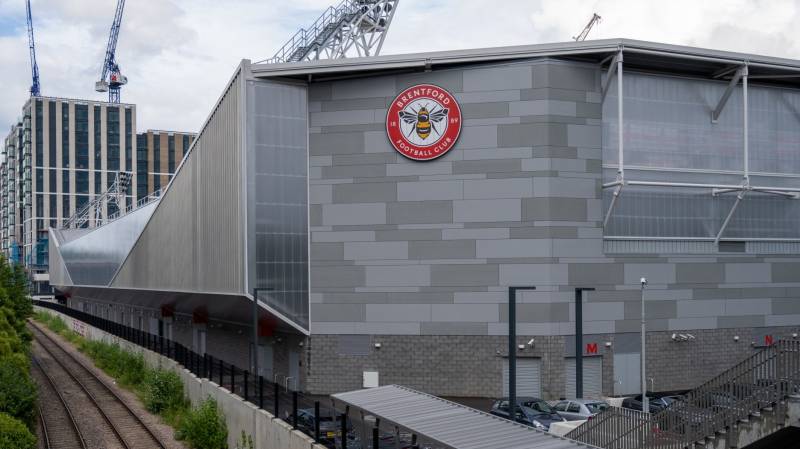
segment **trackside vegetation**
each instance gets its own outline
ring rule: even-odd
[[[97,367],[116,380],[117,384],[135,393],[149,412],[159,415],[164,422],[176,429],[176,437],[194,449],[227,449],[227,437],[228,433],[224,418],[215,401],[210,398],[193,408],[184,393],[183,384],[177,373],[168,370],[151,368],[147,366],[142,355],[127,351],[116,344],[90,340],[69,329],[65,322],[59,316],[44,312],[36,312],[35,319],[73,344],[93,361]]]
[[[0,447],[11,449],[33,449],[36,445],[36,438],[33,433],[36,421],[37,399],[37,391],[30,374],[30,358],[31,336],[26,327],[26,320],[32,315],[32,306],[27,290],[27,278],[22,266],[11,266],[4,257],[0,257]]]

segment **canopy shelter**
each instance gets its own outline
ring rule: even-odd
[[[361,416],[360,421],[367,422],[366,417],[373,416],[376,425],[384,431],[389,429],[396,434],[404,433],[413,435],[418,444],[425,444],[448,449],[531,449],[542,448],[553,449],[586,448],[583,444],[569,440],[459,404],[397,385],[379,387],[331,395],[337,409],[345,409],[350,417],[355,413]]]

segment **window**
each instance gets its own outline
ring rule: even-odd
[[[175,169],[175,135],[168,135],[168,173],[174,173]]]
[[[101,106],[93,106],[94,138],[94,170],[102,170],[102,131]],[[97,190],[98,183],[94,186]]]
[[[43,138],[43,129],[44,125],[43,120],[43,102],[40,100],[36,100],[35,105],[35,123],[36,129],[35,133],[36,137],[36,160],[35,162],[36,166],[44,166],[43,145],[44,145]],[[42,184],[38,184],[37,187],[40,191],[42,188]]]
[[[76,168],[83,169],[89,169],[89,137],[88,133],[89,129],[88,118],[88,105],[75,104],[75,154],[76,158],[75,162]]]
[[[570,403],[567,409],[567,412],[572,413],[580,413],[580,405],[576,403]]]
[[[76,180],[76,192],[74,193],[81,194],[89,194],[89,172],[85,170],[80,170],[75,172]]]
[[[554,410],[558,411],[565,412],[569,403],[567,401],[563,401],[558,403],[554,406]]]
[[[120,112],[119,107],[111,106],[106,108],[107,134],[107,170],[112,171],[116,171],[120,169]]]
[[[599,413],[607,409],[610,406],[606,403],[602,402],[599,402],[595,403],[589,403],[585,404],[590,413],[594,414]]]
[[[125,108],[125,166],[127,171],[133,171],[132,158],[132,148],[134,135],[132,127],[132,112],[131,108]]]

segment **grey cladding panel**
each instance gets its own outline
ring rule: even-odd
[[[180,291],[197,291],[221,293],[245,293],[242,220],[245,216],[241,208],[241,161],[242,152],[241,119],[241,74],[237,74],[209,118],[142,234],[112,283],[112,287]]]

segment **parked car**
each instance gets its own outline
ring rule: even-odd
[[[572,399],[559,402],[553,407],[556,412],[568,421],[581,420],[588,420],[609,407],[608,403],[599,400],[579,399]]]
[[[562,417],[545,401],[538,398],[528,397],[521,397],[517,399],[517,409],[513,420],[534,427],[538,429],[548,431],[552,422],[562,422],[567,420]],[[512,419],[509,412],[508,398],[501,398],[494,403],[490,413],[508,419]]]
[[[672,403],[677,400],[679,400],[679,396],[652,396],[648,395],[649,405],[649,413],[657,413],[666,408]],[[627,398],[623,400],[622,407],[625,408],[642,411],[643,410],[642,395],[639,395]]]
[[[330,416],[321,415],[319,420],[320,434],[320,442],[324,444],[333,444],[341,435],[341,421]],[[309,435],[314,435],[315,429],[315,418],[313,409],[298,409],[298,428],[302,431]],[[352,424],[348,419],[348,433],[352,433]],[[287,417],[287,422],[291,422],[291,417]]]

